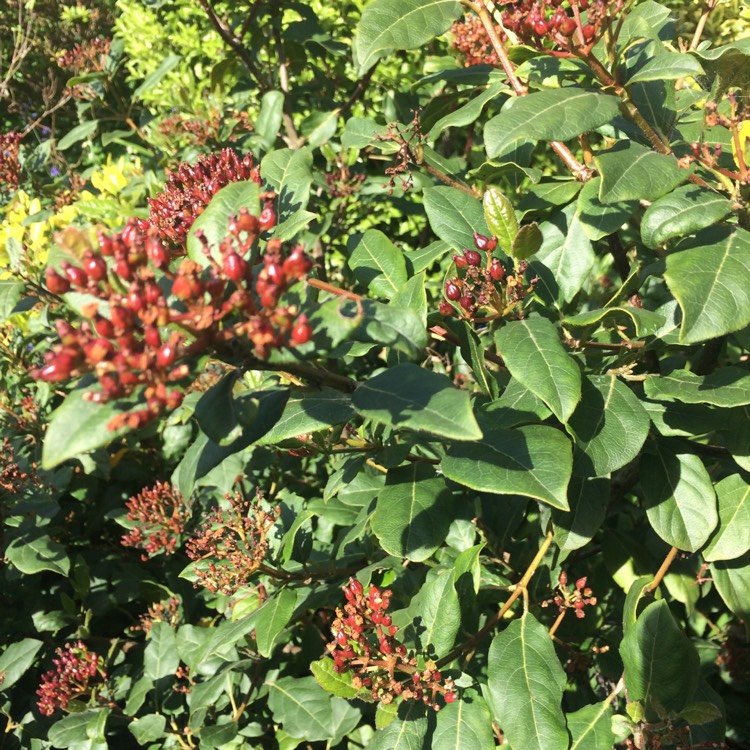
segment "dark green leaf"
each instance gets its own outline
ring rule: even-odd
[[[333,739],[333,720],[331,708],[331,698],[317,683],[313,677],[296,678],[292,677],[284,677],[274,681],[266,682],[269,694],[268,705],[275,721],[280,724],[287,733],[295,737],[300,737],[310,742]]]
[[[75,127],[71,130],[58,142],[57,147],[60,151],[64,151],[74,144],[90,137],[97,131],[99,124],[99,120],[93,120],[81,124]]]
[[[554,509],[552,515],[555,532],[554,541],[564,553],[583,547],[592,539],[603,523],[606,513],[610,491],[610,482],[604,478],[589,478],[573,477],[568,492],[570,511]]]
[[[676,370],[666,376],[649,375],[644,382],[645,394],[652,399],[662,401],[678,401],[683,403],[696,404],[703,403],[728,408],[750,404],[750,373],[737,367],[728,366],[715,371],[707,376],[700,376],[686,370]]]
[[[453,645],[461,623],[461,612],[458,597],[455,588],[452,570],[445,570],[438,573],[428,579],[412,602],[410,609],[411,619],[415,626],[422,649],[433,656],[440,657],[448,653]]]
[[[544,239],[539,227],[536,222],[522,226],[513,240],[509,255],[517,260],[525,260],[539,251],[542,246]]]
[[[391,720],[383,729],[379,729],[367,746],[367,750],[424,750],[428,727],[428,720],[425,714],[426,708],[417,701],[404,701],[398,708],[397,718]]]
[[[474,247],[473,232],[487,236],[491,234],[486,222],[482,203],[477,199],[456,188],[444,186],[427,188],[423,192],[425,210],[432,229],[438,237],[457,249]]]
[[[300,149],[283,149],[272,151],[265,156],[261,162],[261,176],[272,185],[278,195],[279,212],[283,215],[305,208],[308,202],[313,178],[312,173],[313,156],[309,147]]]
[[[705,74],[703,68],[699,62],[688,53],[672,52],[663,51],[652,57],[629,78],[628,85],[640,82],[651,81],[674,80],[685,77],[693,77]]]
[[[0,674],[2,678],[0,685],[0,692],[5,691],[18,681],[31,666],[43,642],[35,639],[26,638],[20,641],[8,645],[0,656]]]
[[[368,288],[373,295],[381,297],[390,298],[404,285],[407,279],[406,265],[403,254],[388,238],[384,233],[373,229],[366,232],[356,243],[351,251],[348,263],[358,281]]]
[[[444,130],[450,127],[460,127],[468,125],[476,121],[481,114],[486,104],[508,90],[507,83],[495,83],[471,98],[468,103],[453,110],[435,122],[431,127],[427,137],[430,141],[434,141]]]
[[[718,592],[730,610],[740,618],[747,622],[750,617],[750,553],[745,553],[742,557],[725,561],[716,561],[711,564],[711,575]]]
[[[91,747],[92,742],[104,743],[105,739],[104,731],[107,720],[111,712],[110,708],[98,708],[96,709],[88,709],[79,713],[72,713],[56,722],[50,727],[47,738],[54,748],[65,748]]]
[[[637,337],[641,338],[655,334],[664,323],[664,318],[661,314],[647,310],[628,306],[629,307],[620,307],[600,308],[579,313],[565,318],[564,323],[566,327],[585,328],[604,321],[612,328],[625,324],[634,328]]]
[[[27,575],[32,575],[47,570],[67,577],[70,569],[70,560],[64,546],[57,542],[52,540],[42,527],[13,540],[6,548],[5,555],[10,563],[21,572]]]
[[[296,591],[286,588],[280,590],[259,609],[256,622],[256,641],[259,653],[266,658],[271,656],[277,637],[288,624],[294,611],[297,598]]]
[[[582,230],[590,240],[595,241],[614,233],[626,223],[638,207],[638,201],[634,200],[605,204],[599,200],[599,193],[601,182],[601,177],[595,177],[584,184],[579,194],[577,204],[577,213]]]
[[[128,724],[128,728],[136,740],[140,745],[144,746],[163,738],[166,721],[166,717],[159,714],[149,714],[136,718]]]

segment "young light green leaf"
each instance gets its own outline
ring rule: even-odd
[[[566,681],[565,673],[558,659],[547,629],[529,613],[525,613],[494,638],[489,650],[488,661],[488,681],[490,709],[511,745],[524,750],[568,750],[570,741],[561,704]]]
[[[406,265],[403,254],[390,240],[385,234],[378,230],[371,229],[364,233],[353,247],[348,263],[358,281],[367,287],[375,296],[384,297],[390,299],[406,283],[407,277]]]
[[[573,413],[581,397],[581,372],[578,366],[563,348],[558,331],[552,323],[544,318],[538,317],[508,323],[495,334],[499,351],[513,377],[543,401],[561,422],[566,423]]]
[[[729,560],[737,558],[746,553],[750,548],[750,485],[741,474],[731,474],[716,484],[715,488],[718,500],[719,525],[703,552],[703,556],[706,561]]]
[[[405,362],[375,376],[358,387],[352,397],[354,407],[365,417],[386,424],[432,434],[458,441],[480,439],[482,434],[472,412],[469,394],[456,388],[447,376],[429,371]]]
[[[271,656],[277,637],[288,624],[295,608],[297,596],[294,590],[286,588],[276,593],[273,597],[266,601],[257,613],[256,640],[259,654],[267,658]]]
[[[490,187],[485,191],[483,201],[485,219],[491,234],[497,238],[499,246],[506,254],[510,255],[513,243],[519,230],[519,225],[512,204],[508,199],[498,188]]]

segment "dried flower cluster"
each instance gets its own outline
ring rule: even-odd
[[[439,309],[441,314],[446,316],[459,315],[465,318],[479,320],[478,315],[480,308],[489,308],[490,314],[482,320],[511,316],[522,317],[523,312],[519,304],[533,289],[537,279],[532,279],[527,288],[524,273],[529,265],[524,261],[520,261],[515,270],[509,272],[500,260],[492,255],[497,245],[497,240],[474,232],[475,249],[465,249],[462,255],[454,255],[453,260],[458,274],[447,281],[444,287],[445,299],[441,301]]]
[[[170,243],[176,248],[182,248],[193,222],[201,214],[215,194],[222,188],[231,183],[249,180],[261,184],[259,166],[254,166],[251,153],[240,158],[233,149],[224,149],[217,154],[204,155],[193,165],[182,163],[176,171],[169,174],[164,191],[150,200],[150,223],[156,227],[162,240]]]
[[[452,703],[456,698],[451,678],[444,679],[433,663],[428,663],[422,671],[418,670],[415,656],[408,654],[406,648],[394,638],[398,630],[386,612],[390,605],[392,592],[370,585],[366,593],[360,581],[350,579],[349,584],[342,589],[347,600],[343,610],[337,607],[332,627],[333,641],[327,644],[327,648],[334,661],[334,669],[337,673],[352,672],[352,686],[358,689],[365,689],[371,692],[373,700],[388,704],[398,697],[407,700],[420,701],[437,710],[441,709],[437,699],[441,694],[446,703]]]
[[[552,599],[541,602],[541,607],[546,607],[552,604],[556,605],[561,612],[567,609],[574,609],[576,617],[580,619],[585,617],[584,607],[588,606],[596,606],[597,600],[591,589],[587,587],[587,577],[582,577],[576,580],[573,590],[568,589],[567,575],[564,571],[559,574],[558,585],[555,595]]]
[[[111,39],[97,37],[91,40],[81,43],[77,43],[58,57],[56,61],[58,66],[63,69],[77,74],[83,72],[97,72],[103,70],[104,61],[109,52]]]
[[[172,384],[189,376],[191,366],[185,361],[209,349],[220,349],[230,342],[251,343],[257,356],[265,357],[272,349],[308,341],[313,331],[306,319],[292,308],[276,306],[283,291],[307,274],[312,264],[299,246],[284,258],[279,240],[269,240],[259,269],[253,268],[248,258],[259,233],[275,225],[274,211],[265,209],[258,218],[242,210],[230,223],[228,234],[218,248],[219,261],[203,239],[208,268],[183,258],[174,273],[168,268],[173,255],[155,227],[131,220],[122,232],[111,236],[99,235],[99,252],[89,249],[84,253],[82,267],[64,261],[59,272],[49,267],[45,276],[48,289],[57,295],[72,290],[86,292],[98,299],[83,310],[88,319],[77,328],[62,319],[55,323],[61,341],[45,354],[45,365],[32,371],[32,377],[57,383],[90,371],[96,374],[101,389],[86,395],[91,401],[104,402],[130,395],[142,387],[147,407],[118,415],[110,424],[111,429],[142,426],[167,409],[177,408],[185,394]]]
[[[19,158],[21,133],[12,131],[6,133],[0,134],[0,193],[4,190],[12,191],[18,187],[20,175],[20,167]]]
[[[172,115],[162,120],[158,126],[159,133],[172,142],[182,138],[188,143],[200,146],[223,141],[235,141],[240,133],[252,132],[254,127],[247,112],[236,112],[229,115],[216,112],[204,117],[191,117],[181,114]]]
[[[134,632],[141,631],[147,635],[154,623],[161,622],[165,622],[172,627],[176,627],[179,623],[181,619],[180,608],[181,603],[179,597],[172,597],[167,600],[162,602],[158,602],[148,608],[146,614],[139,616],[140,624],[129,628]]]
[[[232,495],[227,495],[229,508],[219,508],[210,514],[187,544],[187,556],[195,562],[194,571],[199,583],[210,591],[231,595],[245,585],[262,564],[268,549],[267,537],[280,513],[280,507],[269,509],[263,508],[261,492],[251,500],[247,500],[237,491]]]
[[[143,561],[160,553],[169,555],[175,552],[190,515],[190,505],[176,487],[157,481],[153,488],[147,488],[127,501],[128,521],[137,524],[130,532],[122,537],[121,542],[125,547],[134,547],[144,550]]]
[[[495,66],[499,65],[499,59],[493,48],[486,30],[481,20],[475,16],[468,16],[461,20],[455,22],[450,30],[453,38],[452,45],[455,50],[463,56],[465,68],[483,64]],[[496,30],[501,41],[506,41],[506,36],[499,25]]]
[[[87,699],[94,695],[97,687],[106,682],[107,676],[98,654],[89,651],[83,642],[79,641],[74,644],[68,644],[56,651],[58,658],[53,660],[54,668],[43,675],[41,684],[36,693],[40,698],[37,704],[42,715],[51,716],[58,708],[66,711],[71,700],[82,698]]]

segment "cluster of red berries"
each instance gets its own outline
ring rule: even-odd
[[[128,521],[137,524],[130,532],[122,537],[121,542],[123,546],[144,549],[143,560],[162,552],[168,555],[174,553],[190,516],[190,505],[176,487],[157,481],[153,488],[147,488],[127,501]]]
[[[266,357],[272,349],[308,342],[313,332],[308,320],[292,308],[277,306],[281,293],[308,273],[312,263],[299,246],[284,259],[280,240],[268,240],[260,270],[255,271],[248,258],[260,233],[273,227],[276,215],[266,209],[258,218],[243,210],[230,221],[229,232],[218,248],[219,261],[203,239],[209,268],[204,269],[190,259],[183,259],[174,273],[168,268],[174,254],[161,240],[157,228],[131,219],[122,232],[110,237],[99,234],[99,251],[86,250],[81,267],[64,261],[60,272],[48,267],[46,274],[47,289],[58,295],[74,289],[98,298],[82,311],[89,319],[76,328],[62,319],[55,323],[61,343],[45,354],[45,365],[32,371],[32,377],[50,382],[60,382],[87,372],[96,373],[101,389],[86,395],[91,401],[102,402],[128,396],[142,386],[147,408],[117,415],[109,425],[113,430],[125,425],[136,428],[181,403],[184,393],[171,385],[189,376],[190,366],[184,360],[209,349],[220,349],[230,343],[252,342],[256,356]]]
[[[429,662],[421,672],[417,667],[417,661],[394,637],[398,631],[387,612],[393,592],[370,585],[366,593],[360,581],[351,579],[342,589],[347,600],[343,610],[337,607],[332,627],[333,641],[327,644],[327,648],[334,661],[334,669],[337,673],[352,672],[352,686],[370,692],[373,700],[388,704],[397,698],[420,701],[439,711],[437,699],[440,694],[446,703],[451,703],[457,698],[451,678],[444,679],[434,663]]]
[[[104,61],[109,52],[111,42],[110,39],[97,37],[92,40],[76,44],[57,58],[56,63],[61,68],[76,73],[87,71],[93,72],[103,70]]]
[[[502,26],[517,37],[519,41],[541,50],[547,50],[549,44],[566,52],[572,53],[581,49],[590,49],[615,19],[622,9],[625,0],[496,0],[497,4],[502,5],[505,9],[501,17]]]
[[[18,187],[20,174],[20,165],[19,158],[21,133],[13,131],[0,134],[0,190],[14,190]]]
[[[198,582],[210,591],[231,595],[247,583],[252,575],[261,567],[268,549],[267,537],[280,514],[280,506],[268,509],[263,507],[261,492],[257,493],[253,500],[246,500],[239,491],[225,497],[230,505],[225,509],[220,508],[211,513],[186,546],[188,557],[195,562],[194,571]]]
[[[552,599],[541,602],[541,607],[546,607],[552,604],[556,605],[561,612],[567,609],[574,609],[576,617],[580,619],[585,618],[585,612],[584,610],[587,605],[594,606],[597,604],[597,599],[593,594],[591,589],[587,587],[587,577],[582,577],[576,580],[572,590],[568,590],[568,584],[567,575],[564,571],[559,574],[557,592]]]
[[[451,32],[453,38],[452,47],[463,56],[465,68],[482,64],[499,66],[499,58],[493,48],[489,37],[481,19],[475,16],[468,16],[461,20],[454,22]],[[507,38],[500,26],[496,26],[496,31],[501,41],[505,42]]]
[[[79,698],[90,698],[94,693],[97,686],[107,681],[107,676],[98,654],[89,651],[85,644],[79,641],[74,644],[68,644],[56,651],[58,658],[53,660],[54,668],[43,675],[41,684],[36,693],[40,698],[37,704],[41,713],[46,716],[52,715],[58,708],[66,710],[71,700]]]
[[[489,318],[505,317],[517,307],[519,302],[533,290],[536,279],[532,280],[529,287],[525,287],[523,274],[528,266],[525,261],[519,262],[515,271],[508,272],[502,262],[491,254],[497,246],[497,239],[474,233],[475,249],[464,249],[461,255],[457,254],[453,256],[454,265],[459,273],[446,282],[444,288],[445,299],[440,302],[439,311],[445,316],[459,315],[468,319],[477,319],[477,314],[480,308],[490,308],[495,311]]]
[[[150,209],[149,222],[157,228],[161,239],[181,250],[194,221],[202,213],[213,197],[220,189],[231,183],[251,180],[261,185],[259,165],[253,165],[253,157],[249,153],[240,158],[234,150],[227,148],[217,153],[205,154],[194,164],[183,163],[175,171],[170,173],[164,190],[154,198],[149,199]],[[270,218],[262,212],[259,218],[262,223],[269,223]],[[274,212],[268,203],[264,212]]]

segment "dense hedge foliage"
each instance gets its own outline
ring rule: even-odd
[[[750,748],[750,98],[750,38],[740,2],[662,5],[652,0],[432,0],[80,2],[74,5],[10,0],[0,12],[0,398],[2,565],[0,569],[0,711],[4,748],[257,748],[603,750],[611,748]]]

